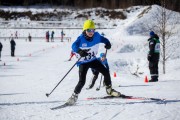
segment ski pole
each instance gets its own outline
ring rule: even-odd
[[[54,88],[50,93],[46,93],[46,95],[48,98],[50,94],[51,96],[51,94],[57,87],[63,80],[74,67],[76,64],[81,58],[81,56],[77,61],[71,68],[64,76]]]
[[[97,90],[95,91],[99,91],[101,86],[102,79],[102,75],[101,73],[101,78],[99,87],[95,89]],[[105,52],[105,58],[107,53],[107,48]]]

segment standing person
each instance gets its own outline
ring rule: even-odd
[[[76,54],[73,52],[73,49],[70,54],[70,57],[68,61],[71,61],[72,57]]]
[[[51,34],[51,42],[54,42],[54,31],[52,31]]]
[[[112,88],[111,78],[108,69],[106,69],[104,65],[98,60],[97,60],[96,56],[98,52],[99,44],[104,42],[106,50],[111,48],[111,44],[109,40],[106,38],[102,36],[97,32],[95,32],[95,23],[91,20],[86,20],[84,23],[83,27],[83,31],[82,33],[72,45],[72,50],[79,55],[76,55],[81,58],[77,63],[77,64],[79,68],[79,81],[74,90],[74,92],[70,98],[68,99],[67,104],[73,105],[77,101],[79,93],[80,93],[82,89],[85,84],[86,79],[86,75],[89,68],[91,68],[95,69],[101,73],[104,77],[104,81],[106,86],[106,91],[108,95],[115,96],[121,96],[121,93],[113,89]]]
[[[61,42],[63,42],[63,38],[65,34],[64,33],[62,28],[61,35]]]
[[[49,38],[50,34],[49,36],[49,31],[47,31],[46,34],[46,42],[49,42]]]
[[[29,42],[31,42],[32,38],[30,34],[30,32],[28,38]]]
[[[0,62],[1,60],[1,53],[3,46],[1,42],[0,43]]]
[[[93,74],[93,77],[91,81],[90,82],[88,89],[91,89],[94,85],[98,77],[99,73],[100,72],[95,69],[91,69]],[[106,68],[109,72],[109,67],[108,62],[106,56],[106,54],[105,53],[101,53],[99,58],[97,58]]]
[[[148,58],[147,58],[149,62],[149,68],[151,76],[151,80],[148,81],[150,82],[157,82],[158,80],[158,75],[159,77],[158,72],[158,66],[160,54],[160,43],[158,35],[156,34],[152,31],[150,33],[150,38],[148,39],[149,43],[149,49]]]
[[[16,44],[13,38],[12,38],[10,42],[11,46],[11,56],[14,57],[15,55],[14,56],[15,52],[15,48]]]
[[[15,39],[18,39],[18,32],[16,30],[15,35]]]

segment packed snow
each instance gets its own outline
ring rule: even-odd
[[[160,60],[159,69],[159,82],[153,83],[148,83],[144,82],[145,76],[150,77],[147,58],[148,46],[147,40],[149,36],[137,35],[129,35],[127,30],[137,17],[146,7],[140,7],[142,8],[126,14],[129,16],[126,20],[117,20],[116,24],[118,25],[116,29],[96,29],[101,35],[102,31],[112,44],[112,48],[108,50],[107,57],[110,68],[110,70],[113,87],[115,89],[126,95],[131,95],[136,97],[157,98],[166,100],[162,101],[133,99],[113,99],[91,100],[87,100],[88,97],[102,97],[107,95],[104,87],[100,87],[100,91],[96,91],[96,89],[99,85],[100,81],[100,74],[93,89],[86,90],[92,76],[92,72],[88,70],[86,83],[80,94],[76,105],[56,110],[51,110],[50,108],[58,106],[66,102],[67,100],[72,94],[75,87],[78,82],[78,68],[76,65],[67,76],[59,85],[51,95],[47,98],[45,94],[50,92],[57,84],[74,64],[78,60],[74,57],[72,61],[68,61],[71,50],[71,45],[82,32],[80,29],[64,29],[65,35],[67,37],[71,37],[71,41],[64,40],[64,42],[57,38],[60,36],[61,29],[55,29],[55,42],[46,42],[45,37],[45,33],[48,29],[18,29],[19,36],[26,37],[30,32],[32,36],[32,43],[25,39],[15,39],[16,44],[15,57],[10,57],[10,47],[9,38],[0,40],[3,45],[2,55],[0,63],[0,120],[121,120],[180,120],[180,93],[179,95],[180,87],[179,88],[180,80],[180,61],[179,57],[169,59],[167,63],[167,69],[166,74],[162,74],[162,65]],[[0,29],[0,33],[1,37],[8,37],[16,31],[16,29]],[[99,53],[105,52],[104,45],[100,44]],[[44,38],[39,39],[33,38],[33,36],[39,36]],[[83,24],[82,20],[79,24]],[[180,55],[178,51],[176,55]],[[114,75],[116,72],[116,78]]]

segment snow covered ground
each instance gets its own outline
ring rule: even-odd
[[[44,95],[50,92],[61,79],[73,65],[76,61],[76,57],[71,60],[73,61],[68,61],[71,49],[71,44],[81,32],[80,30],[66,30],[66,35],[72,37],[72,42],[63,42],[57,41],[48,43],[43,40],[34,40],[31,42],[16,39],[16,50],[15,57],[10,57],[10,47],[9,40],[1,40],[3,46],[2,57],[0,63],[0,120],[121,120],[180,120],[180,97],[179,90],[180,78],[179,74],[180,70],[180,59],[170,59],[167,63],[167,74],[163,75],[162,72],[162,66],[160,62],[159,66],[160,76],[158,83],[145,83],[144,79],[146,75],[150,78],[148,67],[148,63],[146,57],[148,49],[147,42],[148,36],[129,36],[124,29],[135,19],[132,14],[130,18],[119,23],[121,26],[116,29],[110,30],[96,30],[105,33],[107,38],[109,38],[112,43],[112,48],[108,52],[107,56],[110,67],[111,76],[113,85],[113,88],[124,94],[137,97],[158,98],[166,99],[163,101],[143,100],[121,99],[87,100],[88,97],[97,97],[106,96],[105,88],[101,87],[100,91],[96,91],[96,87],[99,87],[100,75],[93,89],[87,91],[86,89],[92,76],[91,70],[88,72],[86,83],[81,93],[75,106],[65,108],[53,111],[50,108],[63,104],[71,95],[78,81],[78,67],[74,67],[73,69],[52,94],[48,98]],[[137,77],[131,74],[137,70],[137,66],[139,67],[138,72],[143,72]],[[42,34],[42,31],[31,30],[32,34]],[[101,45],[98,53],[105,52],[103,45]],[[114,72],[118,75],[114,78]],[[136,11],[133,15],[137,15]],[[3,35],[3,30],[0,31]]]

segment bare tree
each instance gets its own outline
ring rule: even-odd
[[[179,21],[179,14],[174,14],[174,12],[165,8],[167,4],[166,3],[167,0],[160,0],[161,4],[161,6],[157,7],[156,13],[155,11],[152,16],[154,18],[154,22],[146,25],[149,27],[149,30],[153,30],[154,31],[159,35],[161,44],[161,53],[163,68],[163,74],[167,73],[166,72],[166,62],[169,58],[174,56],[178,47],[180,43],[174,36],[176,34],[177,36],[177,31],[176,27]]]

